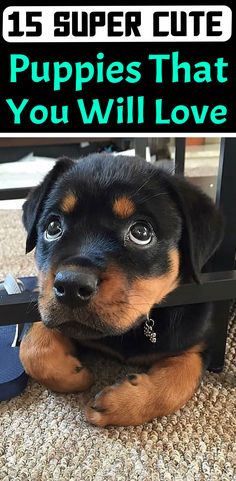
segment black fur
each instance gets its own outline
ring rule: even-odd
[[[103,273],[111,263],[115,262],[126,275],[130,282],[136,278],[150,278],[160,276],[169,270],[169,251],[174,248],[180,252],[180,280],[185,281],[199,281],[199,275],[202,269],[219,245],[223,235],[222,218],[212,202],[205,194],[182,178],[174,177],[138,158],[100,154],[89,156],[76,162],[66,158],[59,160],[43,182],[31,192],[23,207],[23,221],[28,234],[26,248],[27,253],[36,246],[36,261],[40,270],[46,272],[53,266],[57,267],[66,263],[85,266]],[[164,355],[180,352],[203,341],[208,346],[211,330],[211,305],[205,304],[171,308],[155,308],[152,313],[156,321],[158,343],[152,344],[143,334],[143,319],[137,318],[129,331],[120,334],[111,328],[104,331],[103,342],[120,352],[124,358],[154,351]],[[152,245],[139,248],[124,243],[124,236],[131,221],[126,219],[116,219],[112,212],[112,201],[122,195],[126,195],[134,201],[136,209],[133,219],[146,219],[152,224],[156,237]],[[43,234],[52,215],[61,217],[65,230],[63,237],[56,242],[46,243]],[[78,198],[78,206],[73,213],[63,216],[58,206],[68,190],[74,192]],[[69,309],[65,309],[65,318],[69,321],[63,325],[63,333],[76,338],[76,319],[70,313]],[[100,329],[104,327],[101,319],[91,315],[88,329]],[[56,320],[52,309],[51,319],[42,319],[50,325],[50,320]],[[79,313],[81,317],[84,311]]]

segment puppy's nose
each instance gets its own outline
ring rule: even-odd
[[[54,291],[56,296],[58,300],[67,304],[71,304],[83,302],[88,302],[93,296],[96,292],[98,284],[98,277],[93,273],[80,271],[82,272],[66,271],[61,271],[56,274],[54,285]]]

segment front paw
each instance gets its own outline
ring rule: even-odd
[[[93,382],[93,374],[73,355],[69,353],[73,351],[73,347],[68,339],[64,338],[56,332],[51,331],[38,322],[39,326],[33,326],[29,332],[22,340],[20,348],[20,358],[26,372],[33,378],[48,388],[54,391],[64,393],[77,392],[87,390]]]
[[[93,375],[91,371],[85,366],[83,366],[79,360],[73,356],[69,355],[64,359],[64,365],[62,366],[57,365],[55,370],[48,378],[44,384],[51,389],[57,392],[66,393],[72,393],[84,391],[90,388],[94,381]]]
[[[154,416],[153,411],[154,405],[153,390],[148,375],[144,374],[132,374],[120,383],[105,388],[95,396],[95,398],[88,403],[85,409],[86,418],[89,422],[98,426],[115,425],[121,426],[138,425],[150,420]]]
[[[30,360],[30,363],[25,361],[24,365],[26,372],[33,378],[52,391],[63,393],[72,393],[84,391],[88,389],[92,385],[94,381],[92,372],[87,367],[83,366],[79,360],[73,356],[68,354],[61,359],[56,359],[52,362],[46,361],[40,370],[38,369],[38,365]]]

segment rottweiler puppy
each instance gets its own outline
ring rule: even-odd
[[[222,238],[222,218],[211,200],[202,192],[182,178],[172,176],[139,158],[101,154],[94,154],[76,161],[65,158],[58,161],[39,186],[32,190],[23,207],[23,222],[27,232],[26,253],[36,247],[35,256],[39,272],[39,309],[42,321],[32,326],[21,343],[20,356],[26,372],[52,390],[60,392],[72,392],[86,390],[93,382],[92,373],[79,361],[78,348],[100,350],[122,361],[143,366],[143,373],[129,375],[121,382],[105,388],[85,407],[86,418],[96,426],[115,425],[137,425],[178,410],[189,400],[197,388],[208,361],[212,338],[212,313],[210,304],[189,305],[178,307],[162,307],[158,306],[180,282],[199,282],[199,275],[203,267],[216,250]]]

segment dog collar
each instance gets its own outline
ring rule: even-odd
[[[155,331],[153,329],[155,322],[152,318],[149,317],[149,314],[147,314],[146,320],[144,326],[144,335],[151,341],[149,342],[156,343],[157,341],[157,335]]]

